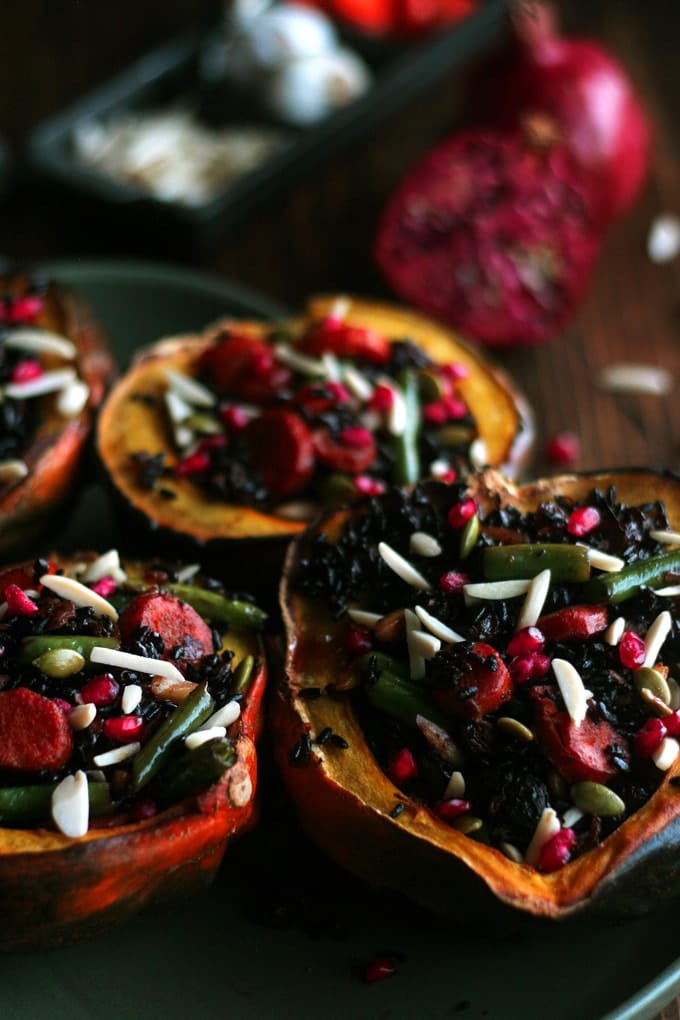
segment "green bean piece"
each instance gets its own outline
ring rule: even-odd
[[[0,788],[0,824],[37,824],[48,820],[51,815],[51,800],[56,784]],[[93,816],[100,816],[111,812],[113,808],[108,782],[92,782],[87,784],[90,812]]]
[[[591,575],[587,548],[578,545],[558,544],[544,543],[546,544],[518,544],[486,547],[483,551],[483,567],[485,580],[492,581],[532,578],[546,569],[550,569],[553,582],[581,582],[588,581]]]
[[[182,755],[168,765],[154,783],[153,792],[156,798],[163,804],[176,803],[193,794],[206,789],[219,780],[226,770],[235,764],[237,756],[233,743],[225,738],[215,738]]]
[[[591,602],[619,603],[633,597],[642,586],[654,587],[664,583],[666,575],[680,573],[680,548],[630,564],[619,571],[603,574],[592,579],[584,588],[584,595]]]
[[[93,647],[100,646],[111,648],[116,648],[120,645],[118,639],[111,637],[98,637],[82,635],[47,635],[43,634],[26,637],[22,639],[22,648],[19,656],[21,664],[28,665],[48,651],[60,649],[76,650],[88,663]]]
[[[365,690],[369,701],[377,708],[408,725],[416,726],[416,716],[420,715],[444,728],[448,725],[448,720],[421,688],[386,671],[382,671],[374,683],[366,685]]]
[[[214,708],[213,700],[208,691],[206,682],[196,687],[175,710],[171,715],[166,718],[149,740],[132,759],[132,788],[135,793],[145,786],[161,769],[174,749],[175,743],[200,726],[203,721],[209,717]]]
[[[375,668],[377,672],[385,671],[392,674],[399,679],[408,680],[410,676],[410,671],[407,663],[397,659],[383,652],[377,651],[370,651],[360,656],[357,661],[362,676],[368,676],[372,665],[372,660],[375,660]]]
[[[234,672],[234,685],[233,694],[245,694],[249,687],[253,676],[255,665],[255,658],[251,655],[246,655],[239,663]]]
[[[166,587],[180,598],[191,605],[198,613],[213,622],[229,624],[246,629],[261,629],[267,618],[267,614],[256,605],[245,601],[230,599],[219,593],[210,591],[194,586],[176,583],[171,583]]]
[[[480,533],[480,520],[478,514],[473,514],[466,522],[461,533],[459,554],[462,561],[470,555],[476,544]]]
[[[418,448],[418,444],[420,421],[420,403],[418,389],[418,373],[414,370],[407,370],[400,375],[399,380],[406,406],[405,425],[402,433],[393,437],[394,466],[395,482],[399,484],[414,484],[420,476],[420,462]]]

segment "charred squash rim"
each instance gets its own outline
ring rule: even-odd
[[[398,890],[436,912],[478,921],[513,907],[514,915],[555,920],[577,917],[637,915],[665,902],[680,888],[680,788],[671,783],[680,772],[680,761],[674,764],[651,799],[598,846],[552,874],[541,874],[528,866],[510,861],[501,852],[453,830],[399,791],[379,768],[368,747],[349,700],[324,696],[310,700],[299,696],[304,689],[333,683],[341,674],[343,658],[333,655],[333,642],[340,626],[294,591],[292,585],[305,539],[304,535],[289,548],[280,595],[287,638],[285,668],[271,705],[276,758],[303,824],[317,843],[344,867],[372,883]],[[582,498],[594,487],[616,486],[617,497],[628,504],[643,504],[651,499],[664,501],[672,525],[680,524],[680,476],[640,468],[562,476],[516,487],[496,471],[487,471],[471,479],[469,489],[483,508],[511,504],[527,511],[556,493]],[[348,741],[347,751],[313,745],[308,765],[293,766],[288,754],[305,735],[312,737],[328,725]],[[337,535],[349,512],[340,510],[317,525],[331,536]],[[405,808],[395,820],[389,813],[401,802]]]
[[[23,456],[29,472],[25,479],[0,493],[0,555],[17,554],[17,550],[34,541],[54,511],[73,491],[88,441],[94,425],[94,418],[115,371],[115,364],[105,336],[88,305],[78,296],[56,284],[50,284],[45,295],[45,307],[33,325],[58,333],[71,340],[78,350],[75,365],[79,378],[88,384],[90,391],[88,402],[80,414],[68,419],[57,413],[54,394],[41,398],[38,426]],[[26,277],[17,276],[4,279],[4,289],[12,293],[25,286]]]
[[[0,933],[0,951],[55,947],[80,941],[127,920],[146,907],[195,892],[212,881],[230,840],[252,828],[258,817],[256,794],[258,777],[257,744],[263,730],[263,701],[267,678],[267,664],[262,640],[256,634],[229,630],[226,641],[236,652],[236,663],[244,654],[256,655],[258,666],[242,704],[241,715],[228,731],[236,746],[237,760],[213,787],[144,821],[93,828],[82,838],[73,839],[53,830],[0,828],[0,898],[5,922]],[[52,556],[52,560],[63,567],[70,560]]]
[[[130,455],[142,449],[164,453],[170,466],[178,461],[162,411],[132,398],[136,393],[156,397],[165,390],[164,369],[170,367],[193,376],[201,355],[221,331],[232,326],[255,337],[266,337],[273,327],[269,323],[222,321],[200,336],[167,338],[140,353],[129,371],[112,390],[101,412],[97,440],[99,456],[107,475],[125,505],[159,534],[182,535],[204,545],[243,540],[287,540],[304,529],[304,524],[273,513],[264,513],[250,507],[225,504],[201,496],[194,483],[186,479],[172,479],[176,498],[166,501],[157,492],[141,489]],[[461,382],[460,387],[487,445],[490,463],[512,473],[526,461],[533,439],[533,419],[527,403],[507,377],[481,354],[461,341],[454,333],[417,314],[389,305],[352,298],[346,321],[351,324],[370,326],[390,338],[412,337],[437,362],[459,361],[471,370],[469,377]],[[329,312],[337,298],[326,296],[310,300],[303,318],[291,322],[293,327],[318,320]]]

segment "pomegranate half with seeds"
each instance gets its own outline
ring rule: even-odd
[[[0,597],[5,597],[2,646],[4,680],[0,696],[0,890],[5,922],[0,933],[0,951],[46,948],[86,939],[152,905],[199,889],[211,882],[230,840],[256,821],[257,741],[261,731],[266,662],[259,632],[266,615],[252,602],[231,595],[222,585],[193,566],[188,572],[175,563],[120,561],[114,549],[100,556],[92,553],[34,561],[0,571]],[[109,579],[106,599],[97,593],[103,576]]]
[[[516,487],[496,471],[486,470],[461,483],[424,482],[411,490],[392,490],[372,503],[330,513],[290,545],[280,594],[288,646],[285,669],[271,702],[275,755],[296,808],[311,837],[341,865],[372,883],[398,891],[437,912],[479,924],[506,915],[557,920],[642,914],[680,892],[676,864],[680,846],[679,633],[680,479],[638,470],[561,476]],[[475,504],[463,542],[456,506]],[[586,536],[574,535],[574,514],[592,524]],[[623,655],[634,632],[642,655]],[[357,645],[346,639],[360,627],[369,640]],[[463,583],[442,586],[442,578],[454,573]],[[333,746],[317,736],[331,732],[339,738]]]

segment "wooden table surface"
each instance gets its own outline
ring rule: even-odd
[[[680,213],[680,61],[676,58],[680,31],[680,8],[663,0],[604,0],[566,4],[563,15],[570,29],[605,40],[627,64],[647,103],[655,126],[654,162],[648,185],[633,212],[610,231],[588,299],[577,319],[562,336],[545,346],[498,355],[499,362],[513,374],[534,407],[540,440],[533,472],[547,469],[541,451],[544,439],[568,428],[582,440],[581,468],[639,465],[677,469],[680,460],[680,257],[662,266],[649,261],[645,240],[652,220],[662,212]],[[290,193],[239,228],[211,256],[199,257],[173,253],[174,258],[216,271],[254,286],[294,307],[315,291],[351,291],[382,296],[388,295],[371,262],[370,244],[379,210],[395,182],[427,145],[450,130],[460,113],[460,85],[458,75],[423,100],[410,105],[366,142],[337,158],[332,166],[297,184]],[[36,192],[20,192],[1,210],[0,251],[25,259],[100,254],[163,255],[139,235],[118,239],[64,217],[59,207]],[[677,382],[670,396],[614,398],[595,386],[599,369],[614,361],[639,361],[666,366]],[[64,76],[61,95],[56,74],[46,94],[46,69],[35,68],[29,77],[23,64],[17,71],[29,111],[41,115],[55,109],[79,87],[123,62],[133,42],[128,37],[108,63],[91,59],[85,72]],[[72,35],[89,5],[72,4],[68,30]],[[680,1020],[680,1004],[676,1001],[663,1010],[658,1020]],[[20,134],[16,120],[0,127],[14,137]],[[59,60],[58,47],[46,60]],[[110,38],[116,40],[116,26],[110,26]],[[147,24],[145,40],[153,38]]]

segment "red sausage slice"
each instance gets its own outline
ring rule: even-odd
[[[70,758],[73,746],[72,733],[64,711],[48,698],[26,688],[17,688],[0,692],[0,768],[24,772],[37,772],[44,769],[52,771],[62,768]]]
[[[488,644],[477,642],[466,657],[471,670],[462,674],[455,684],[438,688],[433,692],[437,702],[446,712],[455,717],[467,720],[476,720],[489,713],[496,711],[512,695],[512,682],[508,669],[496,650]],[[488,663],[495,662],[495,668],[479,661],[477,657],[481,657]]]
[[[182,660],[195,660],[213,652],[213,642],[211,629],[194,608],[184,601],[169,593],[151,592],[135,597],[121,614],[119,621],[121,637],[124,644],[130,642],[137,627],[146,626],[162,637],[165,645],[165,651],[161,658],[168,659],[172,648],[182,647]]]
[[[311,478],[315,465],[315,457],[312,433],[300,416],[291,411],[275,409],[266,412],[251,421],[244,431],[244,439],[247,445],[253,465],[258,470],[269,493],[275,500],[287,497],[303,488]]]
[[[540,617],[536,625],[548,640],[562,641],[574,638],[585,639],[603,631],[607,628],[609,620],[607,608],[600,606],[589,606],[573,605]]]

